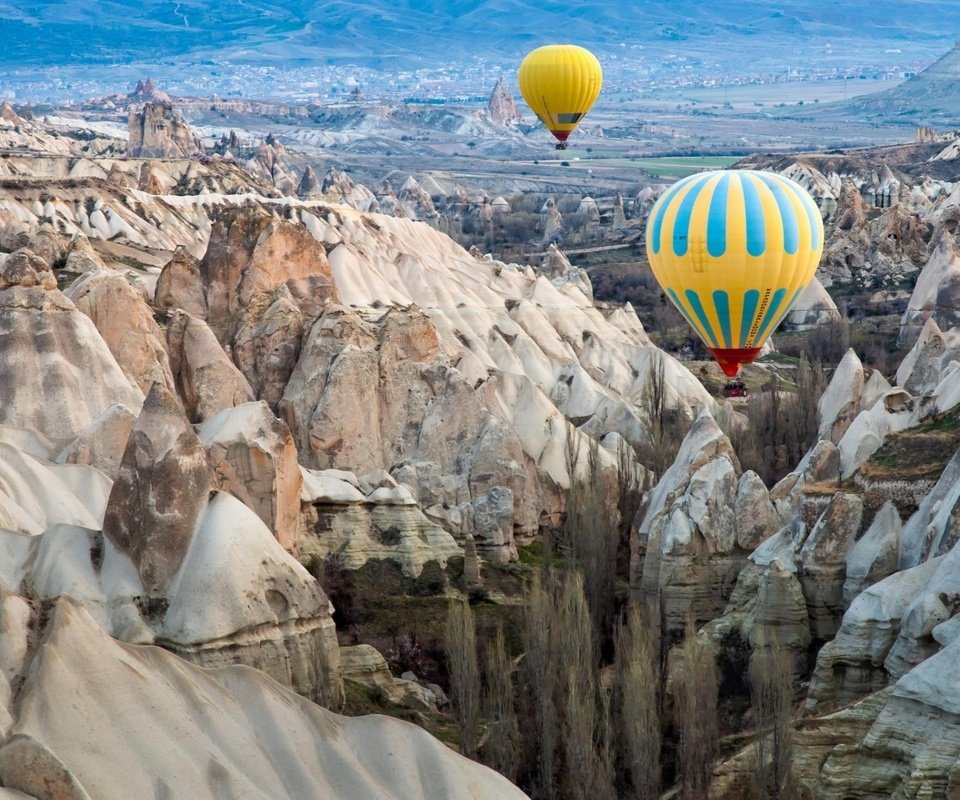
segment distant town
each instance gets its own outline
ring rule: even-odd
[[[501,76],[512,82],[516,63],[476,56],[473,60],[386,73],[356,64],[331,64],[290,67],[208,60],[196,62],[168,62],[152,64],[68,65],[9,70],[0,82],[0,98],[23,104],[77,104],[127,89],[146,74],[154,76],[171,95],[221,98],[270,99],[288,103],[323,104],[361,99],[368,101],[427,103],[434,102],[485,103],[491,87]],[[886,53],[887,62],[844,63],[826,57],[816,66],[786,66],[776,70],[753,67],[756,71],[735,70],[711,63],[709,59],[675,53],[655,58],[645,55],[639,46],[604,55],[606,97],[616,97],[618,93],[651,91],[655,89],[754,85],[845,80],[893,80],[909,78],[933,60],[902,60],[906,56],[897,52]]]

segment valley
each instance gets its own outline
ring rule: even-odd
[[[811,3],[731,3],[708,12],[732,51],[714,57],[688,3],[648,3],[643,10],[552,4],[328,4],[321,30],[316,3],[169,4],[109,5],[131,19],[121,30],[102,24],[106,7],[68,2],[0,5],[24,37],[0,61],[84,76],[82,87],[24,81],[0,108],[0,728],[0,798],[15,800],[473,798],[947,800],[960,796],[960,681],[955,667],[960,600],[960,102],[960,49],[944,34],[956,9],[909,2],[887,9],[852,0],[864,30],[856,53],[842,52],[849,33]],[[645,242],[656,205],[675,182],[707,170],[756,170],[803,190],[822,250],[815,275],[735,387],[655,278]],[[467,49],[479,25],[509,53],[530,43],[506,16],[509,9],[528,26],[579,23],[613,53],[628,30],[649,28],[563,152],[521,102],[501,63],[469,61],[466,97],[421,64],[428,21],[445,15],[450,58]],[[275,94],[188,91],[249,49],[246,77],[286,75]],[[111,80],[159,56],[159,36],[168,36],[167,79]],[[58,37],[90,36],[89,53],[57,63]],[[796,58],[795,76],[770,73],[778,43]],[[327,67],[295,63],[325,35]],[[94,78],[88,64],[128,59]],[[762,49],[748,84],[741,60]],[[327,77],[293,91],[310,69]],[[41,48],[26,33],[49,32]]]

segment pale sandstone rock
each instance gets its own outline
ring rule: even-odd
[[[68,272],[78,273],[95,272],[105,268],[102,258],[93,248],[88,238],[80,232],[74,238],[69,247],[65,261],[64,270]]]
[[[267,402],[273,410],[278,407],[285,387],[298,361],[304,329],[304,315],[287,286],[281,285],[269,294],[258,294],[243,313],[234,339],[233,358],[238,367],[250,383],[256,397]]]
[[[346,204],[360,211],[380,212],[379,204],[374,194],[366,187],[361,184],[354,183],[347,173],[331,168],[325,176],[321,185],[321,194],[333,202]]]
[[[88,465],[96,468],[113,480],[117,477],[127,441],[138,416],[121,404],[111,406],[94,420],[59,452],[53,460],[63,463]]]
[[[296,192],[297,196],[304,198],[312,197],[321,193],[321,182],[312,167],[308,164],[305,168],[297,187]]]
[[[165,645],[186,659],[208,667],[239,663],[256,667],[301,694],[326,697],[337,702],[340,695],[337,646],[331,606],[319,583],[280,545],[256,514],[228,493],[217,493],[200,511],[178,570],[170,580],[166,592],[168,604],[158,634]]]
[[[842,358],[818,403],[819,438],[828,440],[837,444],[861,409],[864,389],[864,367],[851,347]]]
[[[408,493],[397,498],[390,489],[379,488],[367,498],[346,482],[330,477],[322,477],[325,473],[313,473],[314,479],[305,481],[305,487],[310,486],[309,500],[305,496],[301,522],[303,529],[301,545],[303,561],[313,555],[322,559],[334,555],[349,569],[359,569],[369,562],[385,560],[398,564],[404,576],[415,578],[420,575],[425,565],[433,562],[444,568],[450,558],[463,555],[463,551],[451,535],[425,516]]]
[[[382,654],[370,645],[361,644],[342,648],[340,666],[344,681],[352,682],[382,691],[389,702],[393,704],[423,711],[436,710],[436,697],[431,691],[411,680],[399,679],[392,675],[385,659]]]
[[[31,609],[26,600],[0,586],[0,736],[5,738],[13,722],[10,708],[12,697],[11,684],[20,676],[26,665],[29,650],[28,631]]]
[[[220,489],[230,492],[255,511],[285,549],[296,553],[298,548],[301,477],[296,448],[287,426],[272,414],[265,402],[259,401],[224,410],[199,426],[198,435],[207,452]]]
[[[900,568],[906,568],[914,566],[929,558],[944,554],[955,546],[958,530],[953,521],[954,512],[960,499],[960,452],[951,458],[933,489],[924,497],[917,510],[904,525],[901,533]]]
[[[807,709],[811,711],[851,702],[887,685],[891,679],[884,664],[897,638],[902,619],[916,596],[937,569],[939,560],[935,559],[908,570],[898,572],[865,589],[854,598],[844,615],[836,637],[819,651],[807,701]]]
[[[947,339],[934,320],[930,318],[924,324],[914,345],[899,366],[896,377],[897,385],[902,387],[915,396],[931,393],[940,382],[943,358],[948,348]]]
[[[553,242],[561,238],[564,232],[563,221],[562,217],[556,207],[556,202],[553,197],[549,197],[545,203],[541,210],[541,226],[543,229],[543,236],[542,241],[545,243]]]
[[[396,800],[428,797],[521,798],[525,796],[499,775],[456,754],[414,725],[375,716],[347,719],[331,713],[287,691],[257,671],[236,668],[200,670],[159,649],[131,647],[110,640],[74,602],[61,600],[21,700],[19,716],[11,737],[0,750],[0,771],[8,788],[27,792],[40,800],[128,800],[132,797],[154,797],[158,789],[169,797],[215,800],[227,789],[238,800],[289,800],[320,796],[338,800],[365,796]],[[172,738],[180,744],[176,749],[168,746]],[[128,767],[119,774],[116,764]]]
[[[935,552],[931,553],[930,561],[938,561],[937,568],[913,598],[903,616],[897,638],[884,663],[885,668],[893,677],[898,678],[941,648],[933,636],[934,629],[957,613],[960,594],[960,573],[957,566],[960,561],[960,548],[955,547],[938,559]]]
[[[378,469],[361,476],[358,479],[360,490],[366,495],[372,494],[375,490],[383,488],[388,489],[392,489],[398,486],[398,483],[390,473],[383,469]]]
[[[276,218],[257,209],[223,209],[213,221],[208,248],[200,264],[200,269],[208,310],[207,321],[222,343],[232,342],[241,312],[249,306],[257,294],[268,293],[285,283],[303,313],[312,318],[318,314],[328,300],[335,301],[337,296],[324,246],[302,226]]]
[[[800,577],[810,614],[812,635],[816,638],[829,639],[836,633],[844,609],[843,588],[847,553],[860,532],[863,512],[863,502],[859,495],[836,493],[806,539],[799,553],[800,567]]]
[[[226,409],[232,408],[254,400],[253,391],[243,376],[230,360],[206,323],[181,311],[174,311],[167,327],[167,337],[171,368],[179,394],[191,419],[203,421]]]
[[[21,270],[10,256],[0,271],[0,284],[8,287],[0,292],[0,388],[0,423],[29,428],[54,438],[69,438],[78,434],[114,403],[120,403],[133,412],[138,411],[144,396],[125,376],[92,322],[56,289],[52,274],[34,270],[26,255]],[[48,291],[41,287],[51,282],[53,287]]]
[[[403,208],[406,217],[416,220],[427,220],[436,219],[438,215],[430,196],[416,180],[413,176],[408,176],[397,195],[397,199]]]
[[[957,644],[953,644],[915,668],[896,683],[870,729],[851,747],[834,749],[823,766],[818,797],[834,800],[851,796],[854,791],[860,797],[875,799],[892,797],[921,798],[955,797],[959,787],[957,761],[960,751],[960,710],[955,703],[958,687]]]
[[[889,382],[879,370],[873,370],[864,383],[860,404],[861,410],[868,410],[883,396],[892,388]]]
[[[778,560],[774,560],[765,572],[758,591],[749,634],[749,642],[753,650],[771,646],[775,642],[791,654],[798,675],[806,668],[807,651],[811,638],[807,607],[800,582],[795,574]]]
[[[869,409],[858,414],[841,438],[837,446],[840,452],[841,468],[844,477],[851,476],[863,462],[879,449],[888,434],[906,429],[916,422],[917,403],[909,393],[901,389],[894,389],[884,395]]]
[[[488,102],[488,112],[492,121],[499,124],[504,124],[519,121],[521,116],[518,106],[509,88],[501,76],[495,85]]]
[[[867,587],[884,579],[898,570],[900,555],[900,537],[902,526],[900,515],[894,503],[888,500],[877,513],[864,535],[851,547],[846,559],[846,577],[843,588],[844,605],[848,607],[854,598]]]
[[[141,296],[119,272],[105,270],[86,274],[64,293],[77,307],[92,320],[124,373],[145,394],[153,383],[158,382],[172,392],[174,385],[164,342],[164,337],[149,308]]]
[[[159,158],[188,158],[203,152],[202,144],[187,124],[179,110],[168,102],[149,102],[140,107],[131,107],[128,117],[129,141],[127,148],[127,154],[132,157]]]
[[[787,326],[800,330],[807,330],[814,327],[841,321],[842,317],[835,303],[816,275],[806,287],[790,310],[784,320]]]
[[[118,477],[111,490],[102,531],[122,553],[129,555],[136,565],[146,590],[153,596],[162,595],[181,565],[191,542],[198,519],[215,484],[215,478],[203,446],[187,420],[176,398],[159,384],[155,384],[147,398],[126,446]]]
[[[271,134],[259,144],[253,158],[246,162],[246,166],[255,174],[260,175],[284,194],[293,195],[297,193],[298,182],[295,174],[286,161],[286,150]]]
[[[719,616],[733,588],[737,574],[746,562],[747,553],[737,546],[737,525],[734,512],[740,466],[729,441],[709,414],[703,412],[683,441],[675,461],[651,492],[647,509],[631,541],[631,586],[634,597],[652,603],[660,602],[668,631],[683,630],[688,610],[699,620],[705,621]]]
[[[61,235],[56,232],[50,224],[45,222],[39,228],[36,232],[31,235],[27,248],[45,262],[50,269],[60,266],[66,251]]]
[[[946,329],[960,322],[957,312],[957,293],[960,289],[960,251],[953,235],[944,235],[921,271],[901,322],[900,344],[911,344],[929,318],[935,320],[941,328]]]
[[[875,800],[891,797],[888,793],[874,794],[868,771],[874,766],[868,762],[846,764],[828,780],[823,764],[835,756],[858,753],[859,746],[888,701],[891,689],[871,696],[855,704],[829,715],[805,722],[794,728],[791,736],[793,756],[792,773],[803,798],[820,797],[821,786],[837,777],[843,782],[840,794],[831,794],[830,798],[850,797],[842,791],[850,791],[855,784],[858,795]],[[753,743],[716,767],[710,793],[711,800],[741,800],[754,792],[757,757]],[[853,767],[852,773],[842,771]]]
[[[494,417],[495,405],[485,403],[483,396],[472,389],[458,372],[445,366],[439,352],[437,332],[428,318],[415,311],[389,313],[379,330],[364,322],[356,313],[337,308],[327,312],[314,324],[279,407],[300,445],[301,460],[311,467],[350,467],[361,473],[409,461],[437,464],[434,480],[425,474],[408,478],[425,508],[440,505],[449,509],[463,502],[471,503],[471,530],[489,557],[504,561],[513,550],[513,531],[517,510],[530,514],[519,498],[531,480],[520,443],[511,429]],[[459,474],[465,479],[463,495],[454,498],[432,482],[441,476]],[[369,397],[369,402],[355,403],[358,396]]]
[[[55,464],[32,455],[16,446],[0,442],[0,527],[29,534],[39,534],[54,524],[61,523],[99,529],[103,521],[108,497],[111,491],[111,481],[106,475],[88,466]]]
[[[195,317],[202,319],[206,318],[207,308],[200,271],[200,262],[184,246],[179,246],[164,267],[158,279],[154,299],[155,304],[158,308],[167,310],[180,309]]]
[[[349,473],[353,480],[346,479],[344,471],[334,470],[317,471],[301,467],[302,483],[300,498],[301,502],[308,503],[339,504],[364,503],[367,497],[359,490],[356,477]]]
[[[737,528],[737,546],[746,551],[754,550],[780,527],[780,519],[770,499],[769,493],[759,476],[754,471],[747,471],[742,474],[738,482],[734,510]]]

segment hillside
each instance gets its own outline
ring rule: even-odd
[[[204,3],[196,0],[178,2],[116,0],[108,3],[33,0],[0,4],[0,17],[4,22],[1,64],[113,63],[177,57],[315,64],[329,58],[372,64],[436,61],[436,43],[442,39],[446,59],[468,56],[513,57],[531,46],[566,37],[611,52],[623,41],[663,51],[684,42],[687,49],[717,62],[738,58],[782,64],[782,47],[790,40],[791,63],[825,58],[823,48],[828,41],[834,49],[834,59],[881,62],[885,58],[863,58],[863,52],[882,53],[884,48],[899,48],[916,56],[946,46],[960,25],[960,9],[954,4],[907,0],[890,5],[857,0],[844,4],[844,14],[838,15],[832,2],[734,0],[711,6],[690,0],[623,5],[598,2],[577,3],[488,0],[481,2],[350,2],[321,3],[314,0]],[[713,45],[718,34],[724,34],[725,47],[718,52]]]
[[[903,83],[891,89],[850,101],[849,111],[885,118],[893,117],[900,118],[919,125],[960,125],[960,43],[957,44],[929,67]]]

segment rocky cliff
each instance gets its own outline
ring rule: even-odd
[[[133,157],[158,158],[179,158],[195,156],[203,152],[202,144],[189,127],[179,111],[171,103],[159,102],[147,102],[141,107],[131,108],[128,118],[129,139],[127,155]]]

